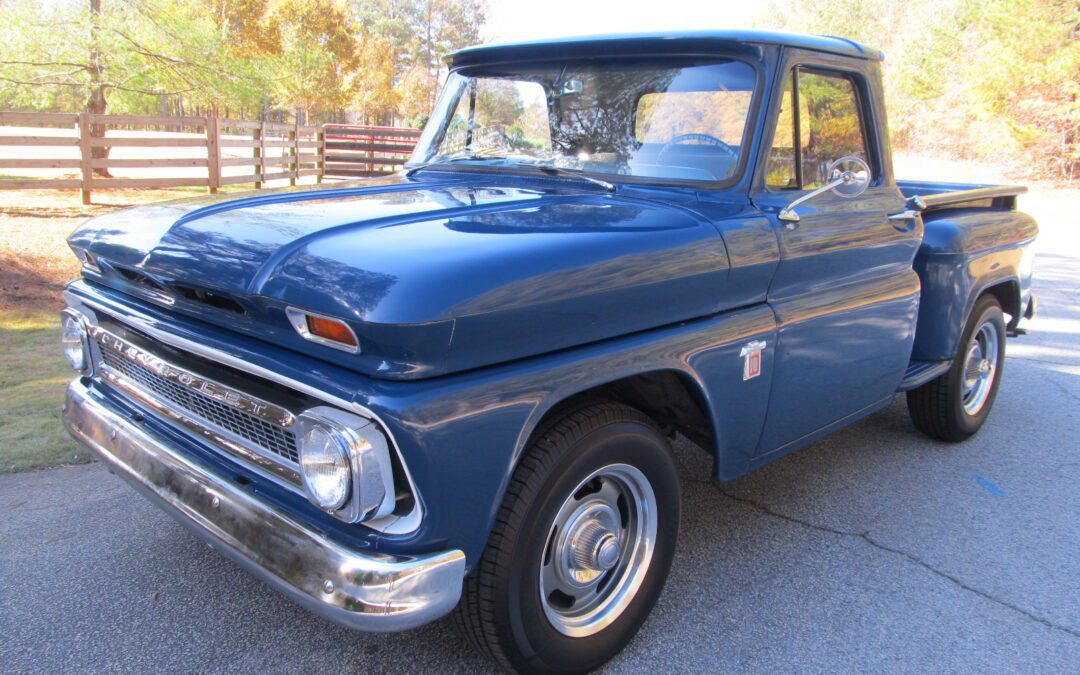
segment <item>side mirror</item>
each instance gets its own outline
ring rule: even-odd
[[[562,82],[558,88],[558,95],[561,96],[577,94],[581,93],[584,89],[583,81],[579,79],[570,79]]]
[[[829,166],[828,171],[830,182],[823,186],[795,200],[779,212],[778,219],[790,223],[797,223],[800,219],[799,215],[794,211],[796,207],[825,192],[833,191],[839,196],[845,198],[855,198],[864,193],[868,187],[871,179],[871,171],[869,166],[863,159],[853,156],[849,156],[837,160]]]

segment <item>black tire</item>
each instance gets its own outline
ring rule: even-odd
[[[515,472],[485,550],[473,574],[465,580],[463,597],[455,614],[455,624],[474,645],[505,670],[523,673],[571,673],[592,671],[620,652],[639,630],[660,595],[672,561],[680,518],[680,487],[669,444],[651,419],[637,410],[621,404],[602,402],[562,413],[538,430]],[[646,477],[655,496],[656,528],[651,560],[641,568],[640,584],[610,623],[587,637],[571,637],[560,631],[545,613],[552,606],[541,597],[542,565],[550,565],[556,536],[555,518],[592,483],[581,482],[614,466],[630,466]],[[624,549],[619,555],[631,559]]]
[[[948,372],[918,388],[907,393],[908,409],[914,425],[923,433],[933,438],[949,442],[958,442],[968,439],[980,429],[992,408],[1003,375],[1006,333],[1003,310],[993,295],[983,295],[975,304],[961,338],[956,355]],[[996,333],[996,348],[992,357],[996,359],[986,395],[980,407],[972,413],[965,409],[965,390],[964,383],[969,352],[974,338],[984,325]]]

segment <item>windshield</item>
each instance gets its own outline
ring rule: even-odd
[[[449,76],[441,98],[407,166],[450,164],[518,168],[557,168],[618,177],[716,182],[733,178],[739,166],[756,79],[754,68],[740,61],[653,61],[647,62],[577,62],[480,66],[456,70]]]

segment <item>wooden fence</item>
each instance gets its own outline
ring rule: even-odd
[[[400,168],[412,152],[421,133],[419,129],[329,124],[324,126],[325,138],[326,175],[344,177],[366,177],[384,175]]]
[[[46,113],[0,112],[0,141],[0,148],[10,148],[0,155],[0,175],[12,169],[30,170],[36,177],[0,178],[0,189],[81,189],[83,202],[89,204],[92,190],[106,188],[159,188],[188,186],[205,187],[213,194],[221,186],[249,183],[260,189],[265,181],[286,180],[293,186],[300,177],[315,176],[318,183],[324,177],[326,145],[322,127],[205,117],[172,117]],[[100,174],[101,169],[126,173],[135,168],[137,176],[111,177]],[[107,155],[98,148],[110,148]]]

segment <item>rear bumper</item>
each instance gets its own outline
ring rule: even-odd
[[[1028,334],[1028,327],[1019,325],[1023,321],[1031,321],[1035,316],[1037,309],[1037,300],[1034,294],[1030,293],[1026,302],[1022,302],[1023,308],[1021,315],[1012,317],[1009,323],[1006,327],[1008,337],[1016,337]]]
[[[173,449],[76,379],[68,386],[63,418],[69,432],[98,456],[109,467],[208,544],[312,612],[347,627],[367,631],[399,631],[422,625],[447,614],[459,601],[465,568],[464,553],[454,550],[406,558],[357,551],[341,545],[265,503],[239,486],[214,474]]]

